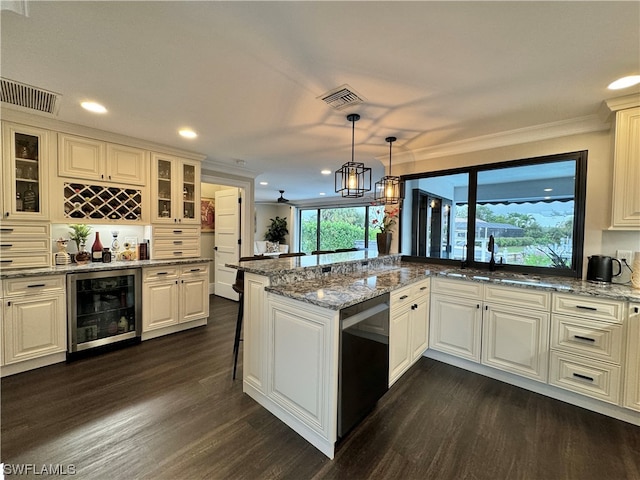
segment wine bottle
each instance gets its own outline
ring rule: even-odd
[[[93,263],[94,262],[102,262],[102,255],[103,247],[101,243],[100,238],[99,232],[95,232],[95,239],[93,244],[91,248],[91,254]]]

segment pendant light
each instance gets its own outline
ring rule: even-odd
[[[335,193],[341,193],[342,197],[349,198],[356,198],[364,196],[364,193],[371,190],[371,168],[364,167],[364,163],[354,162],[354,146],[355,122],[360,119],[360,115],[356,114],[350,114],[346,118],[352,122],[352,152],[351,161],[344,164],[339,170],[335,171]]]
[[[380,181],[375,183],[375,201],[384,205],[397,204],[400,202],[401,195],[400,194],[400,177],[396,176],[391,176],[391,157],[392,143],[396,141],[396,137],[389,136],[384,140],[389,143],[389,175],[383,177]]]

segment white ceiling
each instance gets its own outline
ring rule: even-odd
[[[28,17],[4,10],[1,15],[1,76],[63,94],[58,119],[204,153],[216,169],[225,164],[230,172],[246,169],[247,175],[256,176],[256,201],[275,200],[281,188],[292,201],[334,195],[334,177],[320,175],[320,169],[335,170],[351,158],[351,124],[345,119],[348,112],[362,115],[355,132],[355,159],[373,167],[373,183],[383,175],[389,152],[385,136],[397,136],[392,152],[400,154],[476,137],[597,114],[603,99],[638,92],[638,87],[613,93],[605,87],[618,77],[640,73],[640,2],[183,2],[55,2],[28,2]],[[316,97],[346,83],[367,100],[350,110],[335,111]],[[110,110],[106,115],[90,114],[79,107],[80,100],[98,100]],[[194,128],[200,136],[192,142],[178,137],[177,130],[185,125]]]

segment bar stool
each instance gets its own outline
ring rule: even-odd
[[[236,376],[237,364],[239,349],[239,342],[242,341],[241,334],[243,318],[244,302],[244,271],[238,269],[235,281],[232,287],[235,292],[239,294],[239,301],[238,314],[236,324],[234,343],[233,351],[234,361],[232,380],[235,380]],[[241,257],[239,261],[262,260],[270,259],[271,257],[267,256],[263,256],[248,257]]]

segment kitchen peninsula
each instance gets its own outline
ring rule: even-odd
[[[619,284],[603,286],[565,277],[531,277],[519,274],[453,268],[446,266],[404,261],[400,255],[380,256],[362,251],[244,262],[235,266],[245,271],[243,385],[244,391],[332,459],[337,444],[341,310],[380,296],[390,294],[388,332],[390,386],[423,355],[638,425],[640,421],[640,390],[638,345],[640,341],[640,292]],[[380,325],[367,325],[361,329],[372,332]]]

